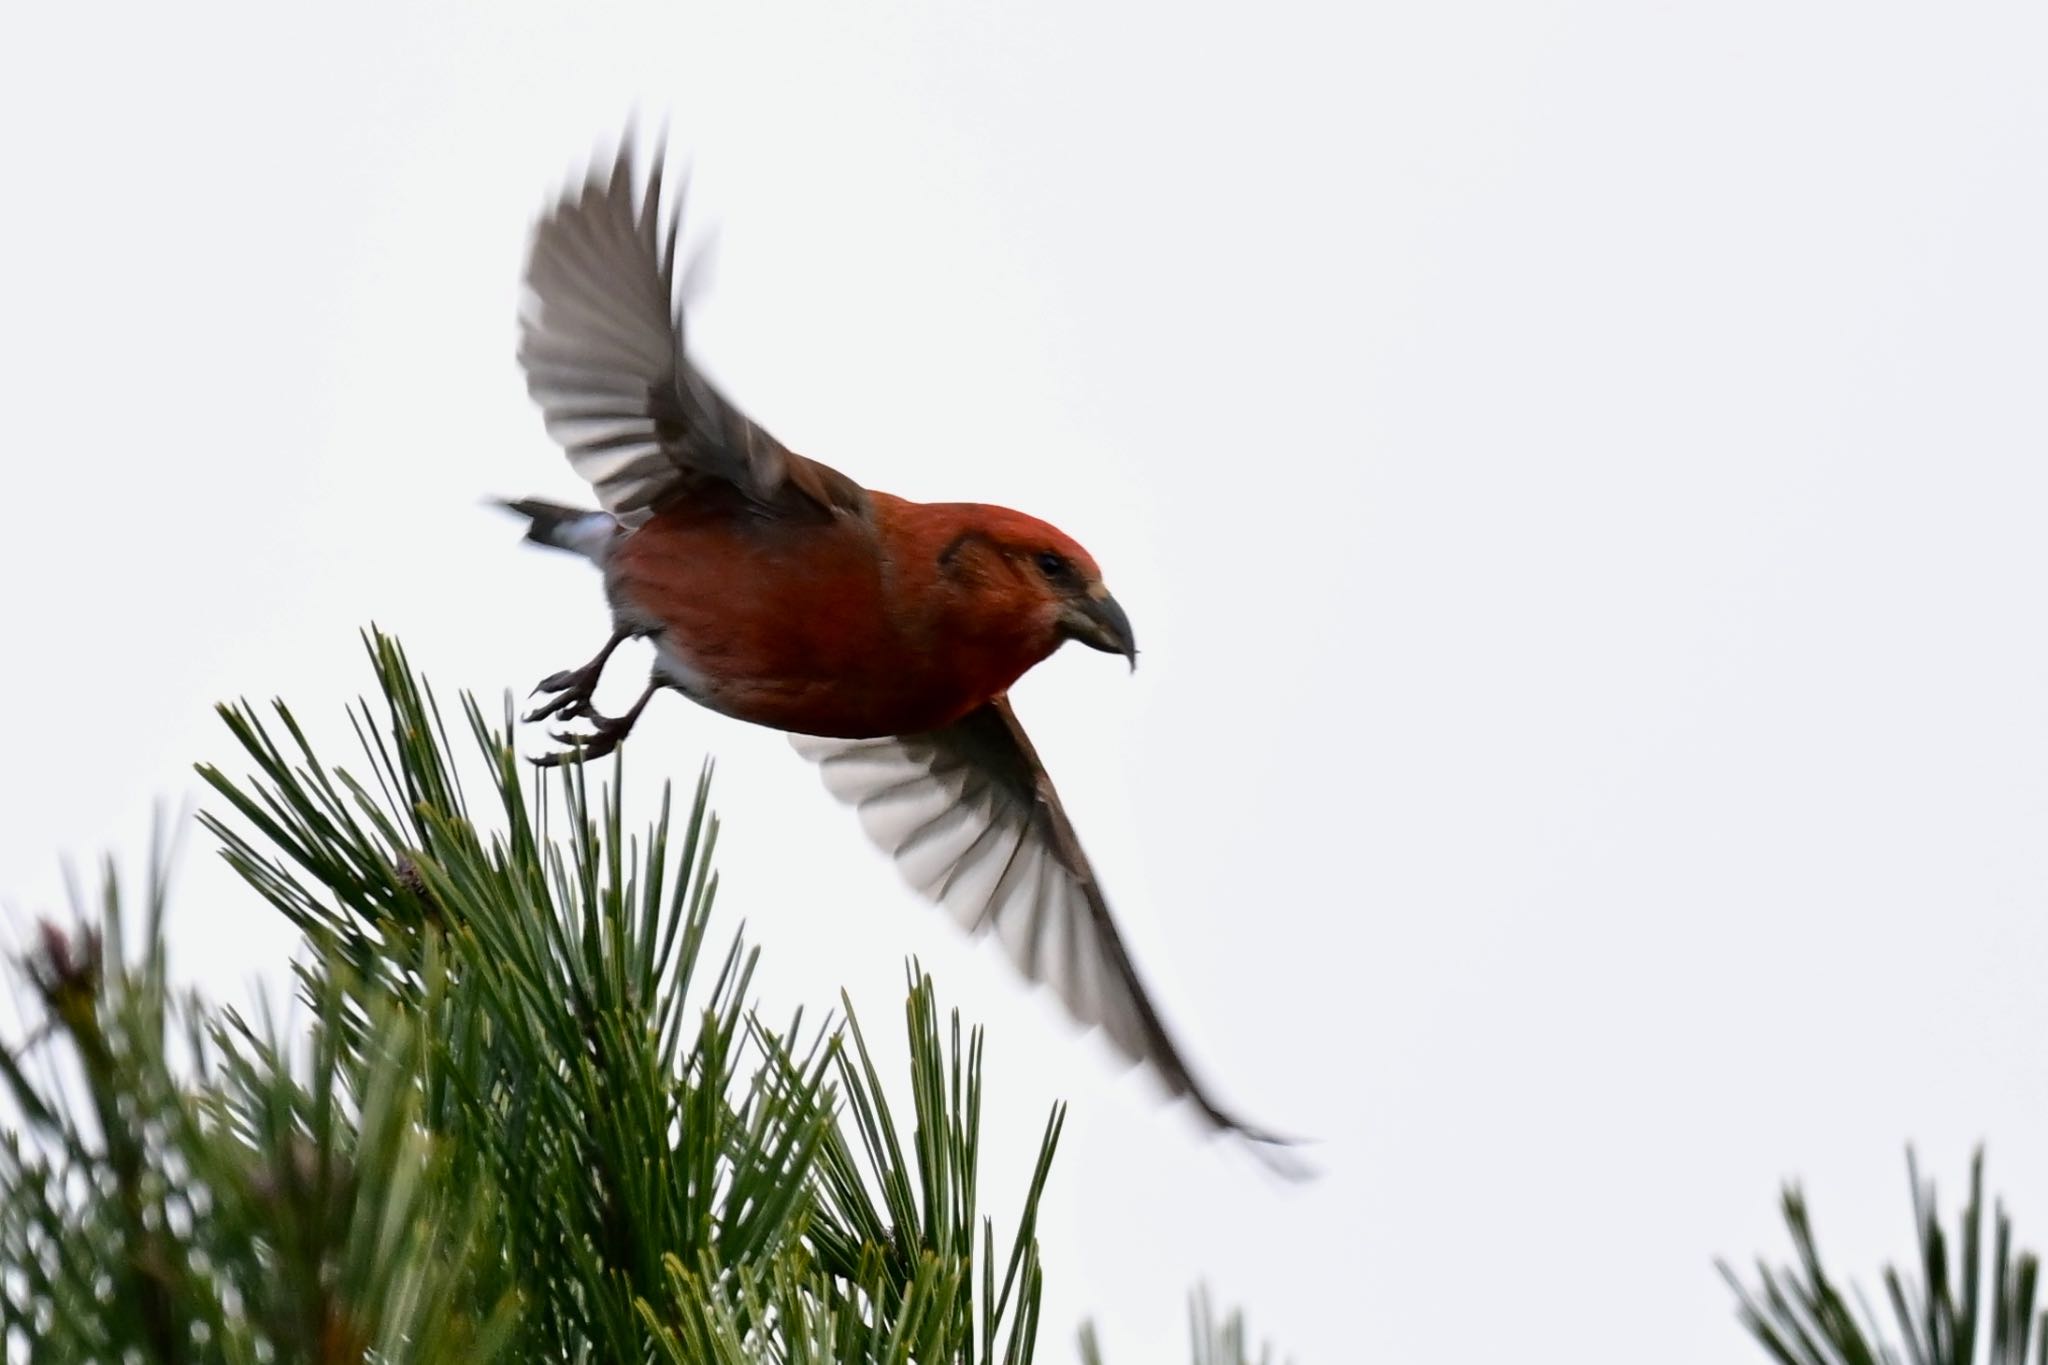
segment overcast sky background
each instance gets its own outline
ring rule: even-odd
[[[211,702],[282,694],[341,757],[344,704],[369,684],[356,628],[391,627],[440,687],[498,694],[589,656],[606,629],[596,582],[578,563],[523,548],[483,495],[582,493],[525,397],[512,354],[516,282],[527,224],[559,182],[636,108],[666,113],[720,247],[693,345],[756,418],[795,448],[903,495],[1005,502],[1052,519],[1092,549],[1138,626],[1145,666],[1066,651],[1015,692],[1169,1015],[1219,1089],[1258,1119],[1320,1137],[1321,1182],[1287,1189],[1154,1096],[911,895],[781,740],[663,698],[628,748],[638,787],[717,755],[724,931],[748,921],[771,1014],[848,989],[893,1038],[907,953],[991,1031],[988,1190],[1012,1201],[1047,1104],[1074,1102],[1045,1221],[1050,1361],[1093,1314],[1113,1362],[1183,1359],[1183,1295],[1200,1278],[1303,1361],[1754,1360],[1711,1259],[1787,1251],[1774,1206],[1781,1178],[1805,1178],[1830,1258],[1863,1278],[1910,1244],[1902,1149],[1911,1140],[1955,1201],[1978,1139],[2032,1246],[2048,1238],[2048,630],[2048,11],[2036,4],[1603,3],[810,5],[38,5],[11,17],[0,50],[0,378],[7,416],[0,601],[10,780],[0,787],[0,898],[14,923],[60,904],[58,859],[114,850],[139,868],[153,803],[196,798],[195,758],[237,763]],[[193,832],[170,926],[179,973],[231,1002],[283,981],[292,939]]]

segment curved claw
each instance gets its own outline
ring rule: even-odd
[[[535,723],[554,715],[561,711],[568,704],[569,698],[557,696],[546,703],[522,715],[522,722],[529,724]]]
[[[578,680],[582,670],[560,670],[543,679],[537,684],[529,695],[534,696],[543,693],[561,692],[573,686]]]
[[[551,732],[550,739],[564,748],[530,760],[538,766],[554,767],[580,763],[591,759],[602,758],[617,749],[625,734],[624,728],[616,732],[600,729],[596,733],[584,734],[563,730]]]
[[[521,717],[523,722],[530,724],[552,717],[568,720],[586,718],[602,722],[605,718],[593,710],[589,693],[569,692],[555,697]]]
[[[591,733],[586,734],[565,730],[552,731],[550,738],[559,744],[573,746],[580,749],[589,757],[600,756],[617,745],[620,735],[611,732],[600,726]]]

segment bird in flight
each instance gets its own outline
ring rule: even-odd
[[[1101,1027],[1122,1055],[1151,1068],[1174,1095],[1187,1097],[1213,1126],[1245,1137],[1284,1170],[1286,1142],[1224,1109],[1195,1076],[1148,996],[1059,797],[1006,697],[1011,684],[1069,640],[1136,662],[1134,629],[1087,551],[1049,523],[991,504],[917,502],[863,487],[834,469],[790,451],[742,413],[689,360],[676,286],[679,215],[662,194],[662,148],[655,147],[643,189],[635,190],[630,135],[607,166],[600,160],[537,221],[526,258],[518,353],[530,394],[602,511],[530,499],[504,504],[528,519],[528,539],[585,556],[600,569],[612,616],[612,634],[589,663],[548,676],[535,690],[545,699],[526,719],[587,723],[543,764],[597,757],[618,747],[656,693],[669,688],[720,714],[785,731],[913,884],[974,934],[993,930],[1029,979],[1049,983],[1077,1022]],[[600,675],[618,645],[638,636],[653,642],[655,661],[643,692],[622,715],[602,715],[592,703]]]

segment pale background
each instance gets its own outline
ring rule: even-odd
[[[515,281],[527,222],[561,178],[635,109],[668,114],[722,248],[696,338],[707,367],[788,443],[894,492],[1008,502],[1053,519],[1094,550],[1139,627],[1142,669],[1072,650],[1017,689],[1145,968],[1202,1066],[1255,1117],[1319,1137],[1320,1183],[1285,1189],[1128,1077],[911,896],[781,741],[663,699],[629,749],[642,778],[719,758],[724,912],[765,944],[767,1002],[824,1006],[844,983],[892,1039],[908,952],[992,1030],[991,1191],[1016,1191],[1046,1105],[1075,1104],[1046,1219],[1049,1361],[1094,1314],[1114,1362],[1183,1360],[1183,1294],[1200,1277],[1304,1361],[1755,1361],[1710,1261],[1786,1249],[1773,1204],[1781,1177],[1805,1176],[1838,1268],[1864,1274],[1908,1246],[1904,1144],[1956,1193],[1978,1139],[2034,1246],[2048,1238],[2048,630],[2048,11],[2035,4],[955,4],[35,6],[10,16],[0,50],[1,629],[8,779],[0,789],[0,892],[15,923],[59,904],[58,856],[141,855],[152,803],[194,797],[191,760],[234,758],[211,701],[282,694],[343,754],[342,705],[367,684],[356,627],[393,627],[441,686],[498,693],[587,656],[605,628],[594,582],[577,564],[524,549],[482,495],[580,491],[525,399],[511,354]],[[192,836],[172,922],[179,970],[230,1001],[283,976],[290,938]]]

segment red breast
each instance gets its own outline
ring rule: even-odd
[[[736,718],[800,733],[847,738],[921,732],[945,726],[1001,694],[1061,643],[1055,601],[1027,575],[1003,571],[998,541],[1027,525],[1036,542],[1058,532],[1018,512],[976,504],[923,504],[873,492],[872,522],[849,515],[796,518],[761,516],[738,498],[693,496],[661,511],[618,544],[609,567],[615,593],[663,626],[662,646],[702,681],[700,701]],[[1092,561],[1075,545],[1072,553],[1092,570]]]

